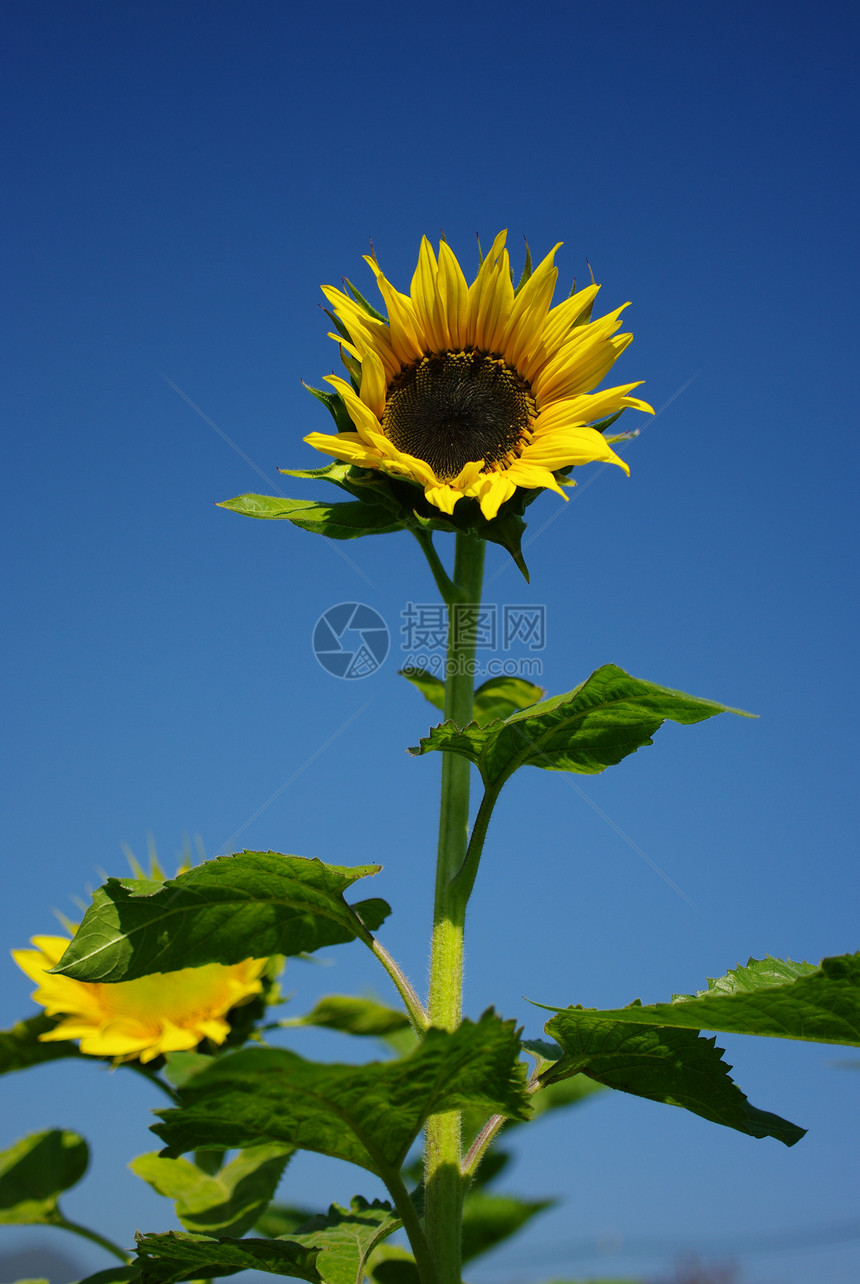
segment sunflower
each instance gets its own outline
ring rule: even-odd
[[[589,286],[554,307],[550,306],[558,272],[553,262],[558,244],[515,290],[503,231],[483,260],[474,283],[468,285],[455,255],[443,240],[437,254],[424,236],[409,296],[398,292],[384,276],[374,256],[366,256],[387,309],[387,318],[375,310],[348,281],[349,294],[324,286],[350,382],[332,374],[327,380],[342,398],[354,429],[333,435],[315,432],[304,438],[313,448],[346,462],[420,484],[428,502],[449,516],[464,495],[478,500],[484,518],[491,521],[518,488],[554,490],[565,497],[557,472],[600,459],[630,470],[593,424],[630,407],[653,413],[649,404],[629,395],[638,382],[593,392],[633,337],[617,333],[622,307],[597,320],[589,320],[598,285]]]
[[[39,986],[32,997],[45,1008],[47,1016],[63,1016],[54,1028],[38,1036],[42,1042],[79,1039],[82,1053],[145,1063],[167,1052],[193,1049],[206,1037],[220,1045],[231,1031],[225,1014],[263,990],[261,977],[268,959],[248,959],[231,966],[214,963],[110,984],[82,982],[46,972],[57,964],[70,943],[68,938],[54,936],[32,937],[33,949],[11,951],[16,964]]]

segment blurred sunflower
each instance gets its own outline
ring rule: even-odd
[[[31,939],[35,948],[11,951],[16,964],[39,986],[32,997],[44,1007],[47,1016],[62,1016],[54,1028],[40,1035],[40,1041],[80,1039],[80,1051],[91,1055],[112,1057],[122,1061],[150,1062],[164,1053],[192,1049],[205,1038],[221,1045],[231,1031],[226,1016],[231,1009],[250,1000],[263,990],[262,976],[268,959],[248,959],[231,966],[214,963],[110,984],[81,982],[62,975],[51,975],[46,971],[57,964],[69,944],[68,937],[38,936]]]
[[[355,431],[311,434],[304,439],[317,450],[356,466],[378,470],[423,485],[426,500],[449,516],[464,495],[478,499],[484,519],[492,520],[518,488],[550,488],[565,497],[556,472],[600,459],[630,470],[593,425],[630,407],[653,413],[649,404],[629,395],[637,382],[592,393],[633,337],[617,333],[622,307],[597,320],[589,320],[598,286],[593,285],[550,307],[558,273],[552,252],[514,288],[504,231],[499,233],[470,286],[455,256],[443,240],[437,257],[427,238],[423,238],[409,296],[399,293],[384,276],[374,256],[366,256],[387,309],[387,318],[375,310],[348,281],[349,295],[327,285],[322,289],[333,310],[336,335],[351,382],[333,375],[326,378],[342,398]]]

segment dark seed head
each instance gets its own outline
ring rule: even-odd
[[[456,477],[467,462],[483,459],[488,466],[501,460],[514,450],[528,430],[536,409],[528,385],[501,360],[476,351],[431,355],[397,375],[390,385],[382,422],[384,432],[398,450],[426,461],[439,479],[449,481]]]

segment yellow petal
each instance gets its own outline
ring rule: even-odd
[[[521,369],[521,358],[536,347],[543,330],[558,274],[553,262],[555,254],[560,247],[560,242],[535,269],[526,283],[516,296],[502,335],[501,346],[506,362],[516,369]]]
[[[520,462],[544,466],[554,471],[565,467],[598,461],[615,463],[629,475],[629,467],[611,448],[601,434],[592,428],[582,425],[558,430],[542,435],[524,449]]]
[[[447,321],[447,346],[453,350],[462,350],[467,340],[469,312],[469,289],[460,265],[447,243],[441,242],[439,250],[439,272],[438,279],[440,299],[442,303],[442,311]]]
[[[455,490],[450,484],[435,482],[425,487],[425,498],[432,504],[448,515],[452,514],[456,503],[463,497],[463,492]]]
[[[420,247],[418,262],[411,284],[411,297],[415,313],[419,319],[428,343],[427,347],[429,351],[444,352],[448,346],[447,326],[442,316],[437,285],[438,267],[435,255],[428,238],[423,236]]]

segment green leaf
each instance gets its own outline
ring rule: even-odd
[[[246,1149],[214,1175],[209,1175],[184,1158],[168,1159],[153,1153],[140,1156],[129,1163],[131,1170],[161,1194],[175,1201],[175,1213],[186,1230],[220,1236],[240,1236],[253,1227],[270,1203],[293,1149],[275,1144],[268,1143]]]
[[[415,686],[428,701],[440,710],[444,711],[445,701],[445,684],[439,678],[425,670],[417,667],[412,667],[398,671],[400,675]]]
[[[323,480],[331,482],[360,500],[374,504],[380,504],[403,516],[401,504],[391,489],[390,480],[387,475],[378,470],[363,468],[340,461],[335,461],[318,469],[307,470],[301,469],[277,469],[280,474],[307,480]],[[354,427],[350,424],[350,431]]]
[[[314,1265],[319,1252],[287,1240],[213,1238],[198,1234],[170,1232],[164,1234],[137,1235],[138,1264],[141,1271],[142,1284],[172,1284],[176,1281],[206,1279],[247,1269],[254,1269],[303,1279],[318,1284],[322,1278]]]
[[[371,1204],[360,1196],[352,1199],[349,1210],[332,1203],[327,1215],[319,1215],[311,1219],[290,1237],[296,1242],[321,1251],[315,1265],[326,1284],[360,1284],[364,1278],[367,1260],[376,1246],[401,1227],[402,1222],[388,1203],[376,1200]]]
[[[593,429],[603,435],[621,416],[624,412],[623,408],[622,410],[592,425]]]
[[[300,1206],[272,1203],[260,1216],[254,1227],[262,1236],[269,1238],[289,1237],[315,1215],[311,1210]]]
[[[491,678],[478,687],[474,695],[473,718],[481,727],[495,720],[505,719],[513,713],[533,705],[545,694],[544,689],[521,678],[500,676]]]
[[[548,1111],[581,1104],[585,1100],[603,1091],[603,1085],[584,1074],[576,1074],[563,1080],[546,1084],[532,1098],[536,1118]]]
[[[339,461],[336,461],[316,469],[289,469],[281,468],[277,470],[280,474],[305,480],[325,480],[344,488],[352,470],[352,465]],[[318,390],[313,390],[316,396]]]
[[[537,1214],[553,1206],[557,1200],[522,1200],[509,1195],[493,1194],[479,1189],[468,1193],[464,1201],[463,1220],[462,1258],[464,1263],[488,1251],[517,1232]]]
[[[124,1266],[118,1263],[87,1277],[78,1284],[128,1284],[132,1281],[141,1280],[140,1272],[137,1266]]]
[[[165,1121],[152,1129],[163,1139],[172,1156],[202,1146],[245,1147],[269,1140],[345,1159],[380,1175],[399,1170],[429,1114],[473,1106],[515,1118],[528,1118],[531,1112],[525,1088],[525,1065],[519,1061],[519,1044],[513,1022],[504,1022],[490,1010],[476,1023],[467,1020],[454,1033],[430,1028],[421,1044],[407,1057],[394,1061],[356,1065],[313,1063],[283,1049],[253,1048],[221,1057],[180,1091],[182,1107],[158,1112]]]
[[[373,1284],[422,1284],[413,1255],[405,1248],[399,1245],[384,1243],[375,1250],[369,1263],[367,1278]]]
[[[51,1224],[59,1219],[57,1200],[61,1193],[77,1184],[87,1170],[89,1159],[87,1143],[76,1133],[59,1130],[49,1130],[27,1136],[0,1154],[0,1224]]]
[[[378,311],[354,285],[348,278],[344,278],[344,282],[355,300],[357,301],[372,318],[388,326],[388,318]]]
[[[484,525],[480,532],[482,538],[499,545],[507,550],[526,582],[530,583],[530,575],[522,551],[522,538],[526,529],[526,524],[521,515],[514,512],[500,512],[499,516]],[[534,491],[535,496],[540,492]]]
[[[41,1063],[69,1057],[83,1057],[76,1043],[66,1040],[51,1042],[39,1042],[39,1035],[53,1029],[58,1021],[41,1013],[20,1022],[8,1030],[0,1032],[0,1074],[28,1068]]]
[[[244,494],[216,505],[234,512],[259,519],[287,520],[305,530],[336,539],[349,539],[364,535],[389,533],[406,528],[404,519],[394,515],[387,504],[366,502],[359,500],[343,503],[327,503],[252,494]]]
[[[55,971],[86,982],[112,982],[214,962],[231,965],[251,956],[294,955],[350,941],[361,931],[342,893],[356,880],[376,873],[382,867],[373,865],[348,868],[279,853],[246,852],[209,861],[146,891],[133,880],[111,879],[97,891],[78,931]],[[374,899],[353,906],[369,931],[375,930],[389,911],[385,902]]]
[[[515,290],[515,296],[520,291],[532,275],[532,263],[530,249],[527,242],[525,244],[525,259],[524,264],[520,278]]]
[[[333,391],[318,389],[307,384],[302,385],[328,409],[334,420],[339,432],[354,431],[355,427],[350,418],[345,404],[339,393]]]
[[[485,682],[475,691],[473,707],[473,718],[481,727],[492,721],[506,718],[513,712],[534,704],[544,693],[544,689],[522,679],[511,677],[494,677]],[[445,706],[445,684],[437,677],[422,668],[401,669],[400,674],[413,684],[431,704],[443,711]]]
[[[790,1146],[799,1141],[806,1131],[774,1114],[755,1109],[728,1075],[731,1067],[721,1060],[722,1050],[715,1047],[715,1040],[702,1037],[696,1031],[667,1029],[654,1025],[630,1025],[603,1019],[603,1015],[579,1008],[569,1008],[558,1012],[544,1027],[567,1054],[541,1074],[545,1083],[582,1072],[607,1086],[659,1102],[680,1106],[705,1118],[757,1138],[772,1136]]]
[[[180,1087],[189,1081],[192,1077],[211,1064],[212,1056],[195,1050],[171,1052],[166,1054],[163,1072],[165,1078],[176,1087]]]
[[[622,1009],[588,1013],[605,1021],[778,1037],[817,1042],[860,1046],[860,953],[825,958],[818,966],[767,957],[761,960],[750,959],[745,967],[732,968],[723,978],[708,980],[708,989],[693,995],[675,995],[671,1002],[642,1006],[639,1002]]]
[[[700,699],[635,678],[614,665],[604,665],[572,692],[545,700],[511,716],[502,723],[481,727],[474,724],[459,730],[452,721],[439,725],[410,752],[416,756],[434,750],[458,753],[477,765],[488,788],[498,789],[517,768],[524,765],[596,775],[652,741],[651,737],[667,719],[688,725],[724,712],[743,713],[718,703]]]
[[[362,1036],[373,1036],[381,1038],[410,1026],[409,1018],[403,1011],[397,1010],[370,999],[340,995],[330,995],[320,999],[309,1014],[305,1016],[279,1023],[286,1026],[316,1026]]]

